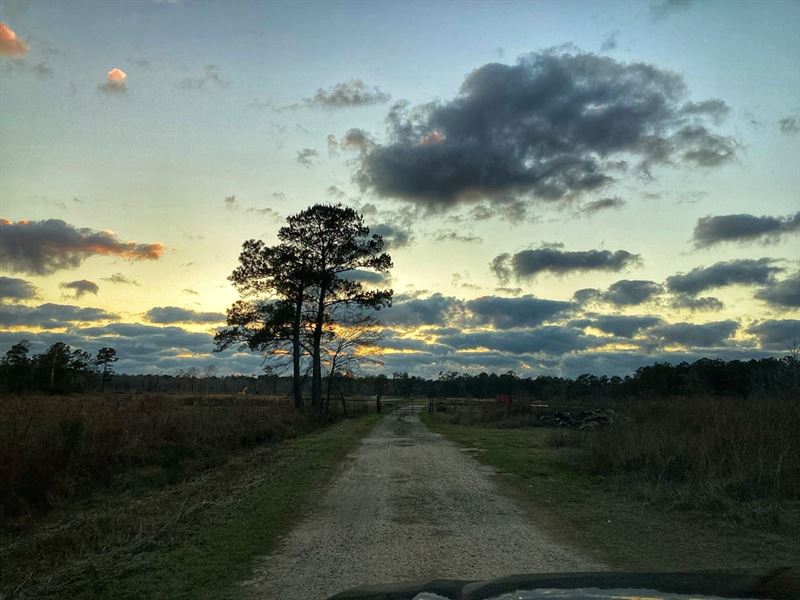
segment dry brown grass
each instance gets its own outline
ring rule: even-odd
[[[297,412],[291,403],[281,398],[246,396],[213,396],[148,394],[125,395],[95,395],[0,397],[0,518],[9,527],[23,527],[29,516],[90,493],[98,488],[121,487],[157,487],[177,481],[188,473],[216,464],[232,453],[264,443],[293,437],[316,426],[316,422]]]
[[[800,501],[800,402],[792,398],[770,398],[752,399],[703,397],[631,403],[626,413],[634,419],[629,423],[621,423],[602,430],[591,436],[589,459],[595,472],[616,476],[625,486],[648,502],[683,508],[703,509],[727,514],[736,518],[756,517],[778,522],[783,508]]]

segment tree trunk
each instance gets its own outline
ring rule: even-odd
[[[293,330],[293,392],[295,405],[297,409],[302,409],[304,405],[302,391],[300,361],[301,353],[300,338],[300,334],[302,315],[302,294],[295,301],[295,314]]]
[[[325,301],[326,291],[324,286],[320,286],[318,307],[313,334],[312,363],[312,407],[320,412],[322,407],[321,362],[321,341],[325,310]]]

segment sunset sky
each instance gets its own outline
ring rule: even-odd
[[[227,280],[244,240],[255,237],[271,242],[285,217],[317,202],[339,202],[358,208],[374,231],[384,235],[395,264],[386,283],[395,290],[394,307],[379,314],[385,328],[384,371],[434,376],[441,371],[515,371],[521,375],[626,374],[652,361],[784,356],[800,330],[800,2],[691,0],[615,2],[207,2],[175,1],[51,2],[0,0],[0,354],[25,337],[38,353],[56,340],[93,352],[103,345],[118,349],[118,372],[169,372],[214,364],[221,373],[257,373],[262,359],[246,353],[212,353],[212,336],[237,295]]]

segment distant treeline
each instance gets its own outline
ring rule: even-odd
[[[543,375],[533,378],[521,378],[513,372],[469,374],[454,372],[441,372],[435,380],[397,372],[390,377],[383,375],[358,377],[338,375],[334,384],[335,395],[362,396],[384,395],[406,397],[411,396],[493,398],[500,394],[536,399],[613,398],[644,396],[653,397],[707,395],[745,397],[768,393],[800,393],[800,361],[793,354],[782,358],[725,361],[704,358],[691,363],[674,364],[663,362],[641,367],[633,374],[626,377],[583,374],[573,379]],[[147,392],[203,394],[240,393],[266,395],[291,395],[293,378],[274,374],[216,376],[213,366],[202,370],[193,367],[174,374],[113,375],[112,364],[117,358],[113,349],[104,348],[95,356],[61,343],[55,344],[42,354],[29,356],[29,345],[23,340],[8,351],[0,360],[0,390],[7,393],[45,392],[58,393],[105,390],[119,392]],[[305,394],[310,390],[310,381],[303,384]]]

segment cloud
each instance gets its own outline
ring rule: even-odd
[[[608,52],[616,49],[618,45],[619,30],[615,30],[607,34],[604,38],[600,48],[600,52]]]
[[[694,297],[690,295],[678,294],[671,299],[670,307],[678,309],[687,309],[691,311],[719,311],[725,306],[717,297]]]
[[[352,128],[347,131],[340,143],[340,147],[344,150],[356,150],[361,152],[365,152],[374,144],[367,133],[360,129],[356,128]]]
[[[748,328],[747,332],[757,337],[762,348],[787,351],[796,344],[800,344],[800,320],[796,319],[776,319],[774,320],[765,320]]]
[[[164,249],[160,243],[144,244],[132,241],[122,242],[113,232],[74,227],[57,218],[40,221],[20,221],[16,223],[6,219],[0,219],[0,267],[11,271],[40,275],[50,274],[58,270],[79,267],[88,257],[96,255],[114,256],[130,260],[154,260],[160,258]]]
[[[23,56],[28,52],[28,47],[6,23],[0,22],[0,56],[17,57]]]
[[[206,65],[200,75],[196,76],[188,76],[181,79],[176,83],[176,87],[180,89],[191,90],[203,90],[212,87],[224,88],[229,86],[231,82],[228,78],[224,76],[220,67],[216,65]]]
[[[382,236],[384,243],[385,250],[395,250],[409,245],[413,239],[410,231],[400,226],[389,223],[380,223],[370,227],[370,234],[376,234]]]
[[[462,302],[454,297],[446,297],[438,292],[426,298],[412,298],[400,295],[396,296],[391,307],[381,310],[380,321],[387,324],[411,326],[432,325],[445,325],[462,307]]]
[[[276,221],[282,221],[282,217],[278,212],[273,209],[269,207],[263,208],[248,208],[246,212],[251,212],[263,216],[270,218]]]
[[[226,208],[230,209],[234,209],[238,208],[238,205],[237,200],[235,195],[231,195],[224,198],[224,203]]]
[[[362,187],[380,196],[407,200],[433,211],[447,210],[463,202],[489,200],[497,211],[510,202],[539,198],[557,200],[595,191],[612,182],[620,160],[631,161],[640,172],[651,176],[654,165],[716,167],[734,158],[738,145],[734,139],[717,134],[705,125],[718,117],[723,101],[686,103],[688,92],[681,75],[643,63],[626,63],[582,52],[544,51],[522,57],[516,65],[486,64],[469,73],[455,99],[411,108],[407,103],[396,103],[389,112],[389,144],[376,146],[364,156],[355,178]],[[435,132],[439,143],[421,143]]]
[[[620,209],[626,205],[626,201],[618,197],[607,197],[594,201],[588,202],[580,208],[580,212],[587,215],[593,215],[603,210],[610,209]]]
[[[305,148],[297,152],[296,159],[301,165],[308,167],[312,165],[314,161],[319,155],[318,151],[313,149]]]
[[[115,273],[108,277],[102,278],[102,280],[107,281],[113,284],[121,284],[138,286],[142,285],[137,281],[129,278],[125,276],[121,273]]]
[[[105,83],[99,84],[98,86],[98,90],[105,93],[118,94],[123,94],[127,93],[127,73],[118,68],[113,68],[107,72]]]
[[[612,252],[608,250],[565,251],[555,247],[543,247],[538,249],[524,250],[512,255],[505,253],[494,258],[489,267],[501,282],[505,283],[513,277],[518,280],[524,280],[531,279],[544,272],[548,272],[560,275],[564,275],[573,272],[580,272],[593,270],[606,271],[618,271],[641,262],[640,256],[623,250]]]
[[[327,90],[319,88],[312,97],[304,101],[308,105],[331,109],[366,106],[384,103],[390,100],[390,95],[383,92],[377,87],[367,87],[361,79],[353,79],[335,85]]]
[[[618,315],[602,315],[586,319],[575,320],[568,323],[569,325],[583,328],[587,327],[591,327],[616,336],[627,338],[632,338],[642,330],[664,323],[661,318],[650,316]]]
[[[454,348],[463,350],[468,349],[485,348],[491,351],[507,352],[513,354],[535,354],[540,353],[554,355],[560,355],[602,345],[606,342],[601,338],[585,334],[582,329],[565,326],[543,326],[533,329],[515,330],[511,336],[508,332],[467,332],[439,336],[438,341]]]
[[[658,326],[650,330],[650,334],[659,345],[666,346],[677,345],[685,347],[698,347],[709,348],[723,345],[738,330],[738,322],[731,320],[697,324],[682,322]]]
[[[779,120],[778,122],[781,132],[787,135],[794,135],[800,132],[800,125],[795,117],[786,117]]]
[[[23,58],[16,58],[6,62],[3,66],[3,70],[9,73],[16,72],[33,75],[40,78],[49,78],[53,76],[53,71],[46,61],[40,61],[32,63]]]
[[[666,278],[666,286],[669,291],[678,294],[693,296],[706,290],[733,285],[763,285],[771,282],[775,274],[784,271],[781,267],[773,266],[776,261],[770,258],[746,259],[718,262],[709,267],[698,267],[685,274],[681,273]]]
[[[4,300],[9,299],[13,301],[32,299],[36,297],[38,292],[36,286],[29,282],[23,279],[0,276],[0,300]]]
[[[473,234],[460,233],[456,231],[443,229],[435,232],[433,238],[436,242],[453,241],[468,243],[479,243],[483,242],[483,238],[480,237]]]
[[[117,320],[119,316],[99,308],[83,308],[72,305],[66,305],[47,303],[34,307],[16,305],[0,304],[0,326],[30,326],[44,329],[63,328],[75,323],[81,323],[99,321]]]
[[[620,280],[610,285],[606,291],[599,294],[599,299],[606,302],[620,306],[629,306],[642,304],[662,292],[663,289],[661,285],[655,282],[647,280]]]
[[[387,274],[358,269],[354,269],[340,274],[343,279],[376,285],[380,285],[387,284],[391,279]]]
[[[153,307],[145,313],[145,318],[152,323],[164,324],[181,323],[219,323],[224,322],[226,318],[224,314],[215,312],[201,312],[188,309],[170,306],[164,307]]]
[[[650,13],[652,18],[656,20],[664,19],[675,14],[688,11],[690,7],[694,4],[694,0],[653,0],[650,4]]]
[[[498,329],[505,329],[536,326],[574,308],[573,304],[569,302],[541,299],[528,295],[516,298],[509,298],[494,296],[487,296],[468,301],[464,304],[474,322],[480,325],[491,325]]]
[[[196,290],[188,288],[184,288],[182,291],[187,294],[199,296],[200,294]]]
[[[758,216],[747,214],[737,214],[703,217],[698,220],[693,233],[693,240],[696,248],[705,248],[723,242],[744,242],[760,239],[773,242],[784,235],[800,231],[800,211],[792,215],[784,217]]]
[[[755,297],[762,300],[775,307],[796,308],[800,308],[800,270],[798,272],[781,281],[776,282],[768,286],[757,291]]]
[[[72,290],[74,293],[74,298],[80,298],[87,294],[97,295],[99,291],[99,286],[93,282],[85,279],[83,280],[79,280],[68,282],[63,282],[58,286],[63,289]]]

